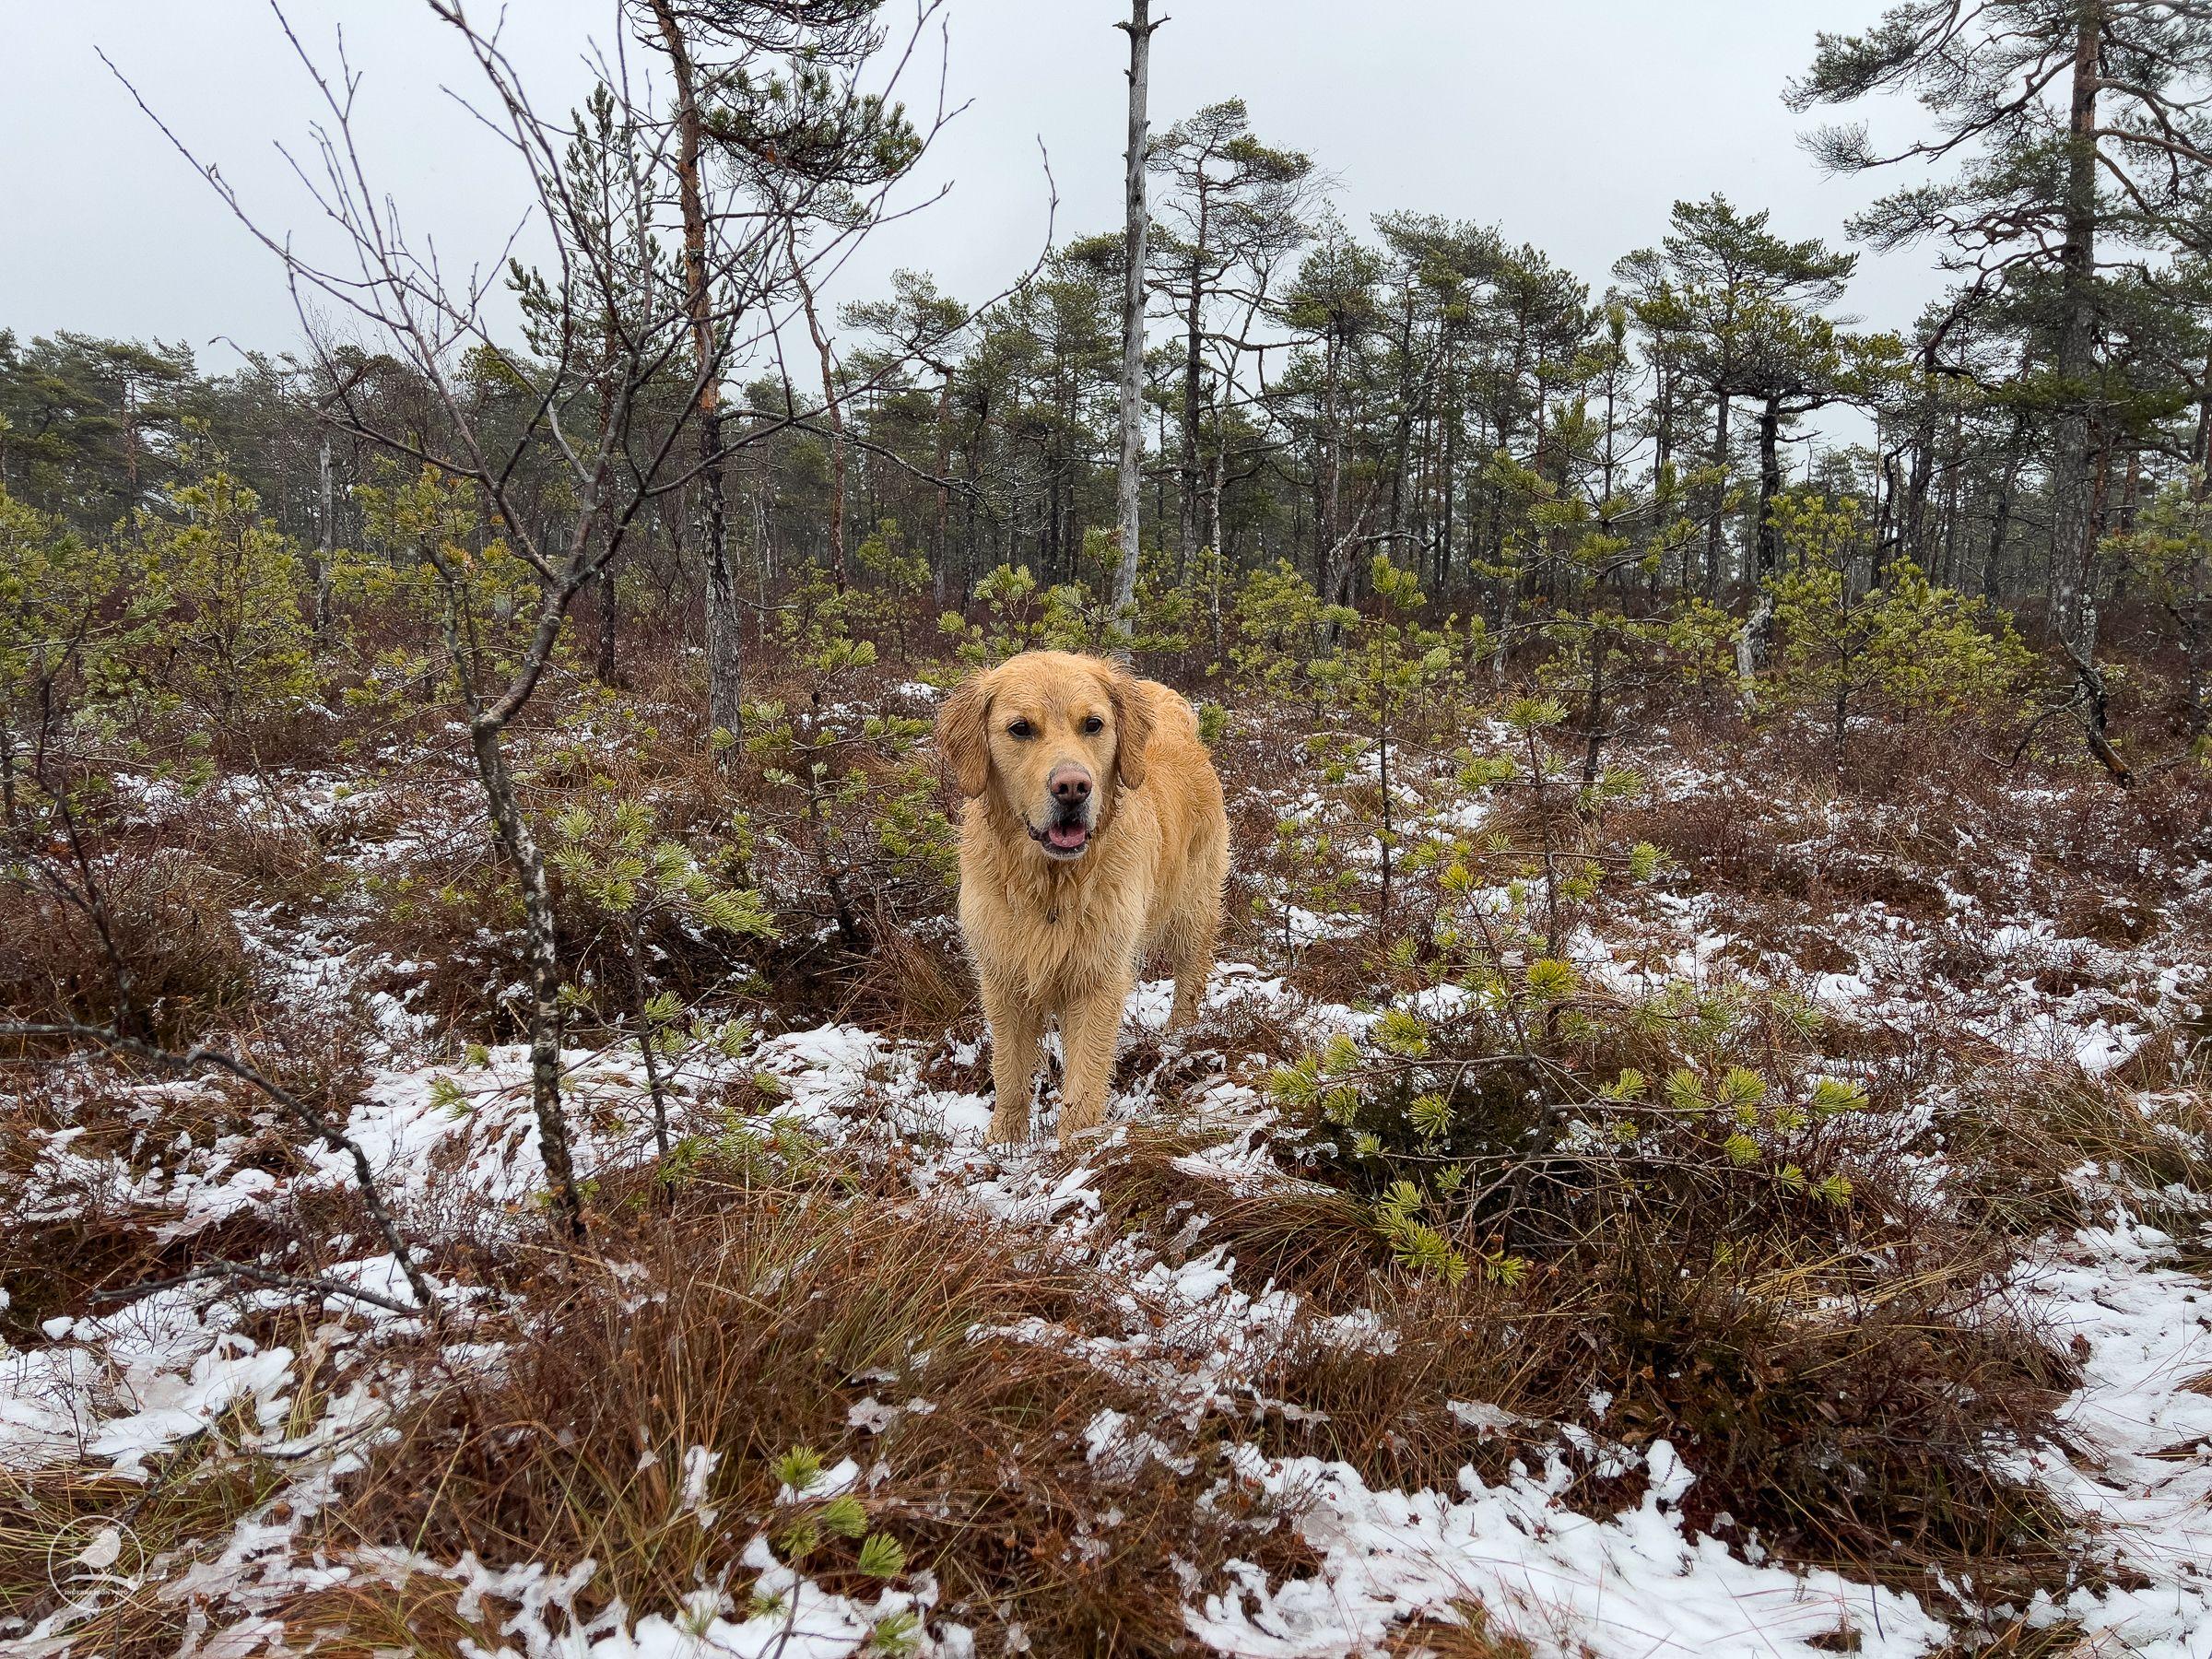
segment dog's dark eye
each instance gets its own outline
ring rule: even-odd
[[[1104,730],[1104,722],[1100,717],[1095,715],[1088,717],[1084,722],[1082,729],[1086,735],[1098,735]]]
[[[1027,739],[1034,735],[1034,729],[1028,720],[1015,720],[1006,728],[1008,735],[1018,739]]]

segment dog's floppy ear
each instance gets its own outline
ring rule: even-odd
[[[1132,789],[1141,788],[1147,776],[1147,751],[1152,733],[1153,712],[1150,700],[1131,673],[1116,665],[1108,674],[1108,694],[1114,711],[1117,734],[1116,771],[1121,783]]]
[[[962,682],[946,701],[939,713],[935,730],[938,750],[962,795],[971,798],[981,796],[987,786],[990,760],[987,735],[988,702],[983,674],[976,673]]]

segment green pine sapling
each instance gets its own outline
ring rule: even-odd
[[[704,1046],[734,1058],[750,1039],[750,1029],[742,1021],[689,1022],[674,991],[652,988],[650,932],[662,924],[717,933],[735,938],[773,938],[777,930],[759,893],[718,880],[681,841],[658,836],[651,808],[641,801],[620,798],[605,781],[558,816],[547,863],[559,878],[565,908],[595,916],[611,935],[620,965],[619,995],[648,1079],[657,1155],[666,1161],[672,1149],[667,1084],[688,1054]]]

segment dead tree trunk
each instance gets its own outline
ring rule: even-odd
[[[595,580],[597,627],[595,677],[604,686],[614,688],[617,678],[617,580],[611,556],[601,569]],[[601,432],[612,429],[615,404],[615,389],[612,377],[617,347],[610,340],[606,349],[606,360],[599,379],[599,418]],[[603,535],[610,544],[615,534],[611,519],[611,499],[602,504]]]
[[[1739,675],[1747,697],[1756,674],[1766,665],[1773,630],[1774,599],[1768,584],[1779,572],[1781,559],[1781,534],[1772,513],[1782,487],[1779,439],[1781,418],[1780,398],[1770,395],[1761,406],[1759,423],[1760,484],[1756,531],[1753,606],[1739,641]]]
[[[1712,463],[1715,475],[1712,489],[1712,507],[1706,527],[1703,588],[1709,597],[1717,591],[1721,574],[1724,523],[1726,511],[1729,458],[1731,396],[1724,388],[1717,394],[1713,446]]]
[[[1152,34],[1159,26],[1150,19],[1150,0],[1131,0],[1131,18],[1119,26],[1130,35],[1130,53],[1124,246],[1125,262],[1120,393],[1120,453],[1117,479],[1119,554],[1110,625],[1117,657],[1130,654],[1140,547],[1142,429],[1148,214],[1146,181],[1149,55]]]
[[[830,342],[821,324],[813,287],[807,276],[796,245],[795,218],[787,228],[787,250],[794,279],[801,297],[803,312],[819,360],[827,420],[830,429],[831,488],[828,529],[828,556],[834,587],[840,594],[847,590],[846,548],[846,500],[848,478],[846,424],[838,388]]]
[[[313,596],[312,625],[317,642],[325,641],[330,628],[334,578],[335,537],[332,451],[329,435],[325,432],[320,447],[319,483],[320,548]]]

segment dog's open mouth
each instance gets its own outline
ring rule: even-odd
[[[1078,858],[1087,849],[1091,833],[1088,827],[1078,821],[1061,821],[1053,824],[1041,830],[1031,827],[1030,830],[1031,837],[1050,856],[1064,859]]]

